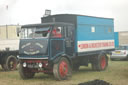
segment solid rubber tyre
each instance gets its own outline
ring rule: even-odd
[[[7,71],[11,71],[16,70],[17,64],[17,58],[15,56],[11,55],[6,57],[5,57],[2,64],[1,65],[3,69],[3,70]]]
[[[35,73],[35,72],[30,71],[33,70],[26,67],[22,67],[24,66],[21,64],[19,66],[19,73],[22,79],[30,79],[34,77]]]
[[[66,80],[70,78],[72,74],[72,71],[71,66],[67,58],[63,57],[59,60],[59,62],[54,64],[53,67],[53,72],[54,76],[56,79],[57,80]]]
[[[96,71],[101,71],[105,70],[108,66],[108,59],[106,55],[104,54],[99,54],[101,55],[94,57],[96,58],[92,58],[94,59],[92,63],[92,69]]]

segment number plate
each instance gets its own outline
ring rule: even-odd
[[[28,68],[38,68],[39,66],[38,65],[30,64],[29,63]]]
[[[115,53],[120,54],[120,51],[116,51]]]

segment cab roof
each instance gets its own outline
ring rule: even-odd
[[[74,25],[70,23],[58,22],[52,22],[50,23],[44,23],[36,24],[32,24],[22,25],[21,29],[22,28],[26,28],[35,27],[47,26],[52,25],[63,25],[61,26],[70,25]]]

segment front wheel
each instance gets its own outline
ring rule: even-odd
[[[58,63],[54,64],[53,68],[53,72],[54,76],[57,80],[65,80],[71,77],[72,73],[71,66],[68,60],[66,59],[68,58],[62,57],[59,61]]]
[[[19,73],[22,79],[29,79],[34,77],[35,73],[31,71],[32,70],[26,67],[22,67],[24,66],[21,64],[19,66]]]

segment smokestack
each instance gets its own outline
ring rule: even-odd
[[[46,17],[51,15],[51,10],[46,9],[45,12],[44,16],[42,17]]]

